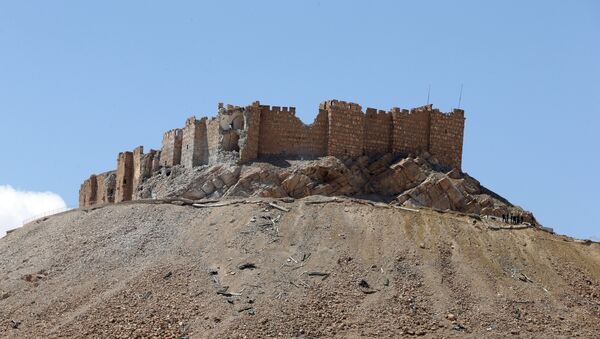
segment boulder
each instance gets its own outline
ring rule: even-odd
[[[414,182],[420,182],[426,179],[426,175],[422,171],[418,164],[411,158],[405,158],[398,163],[397,166],[392,166],[393,169],[401,168],[404,174],[405,174],[409,181]]]
[[[431,207],[436,209],[443,210],[447,210],[451,209],[451,203],[448,197],[442,188],[438,185],[432,185],[428,188],[427,193],[429,196],[431,203]]]
[[[213,181],[206,181],[203,186],[202,184],[201,190],[208,196],[215,191],[215,187],[212,182]]]
[[[236,182],[238,178],[234,175],[234,173],[228,170],[224,170],[220,175],[220,179],[223,181],[226,186],[232,186]]]
[[[292,174],[286,179],[281,183],[283,190],[290,196],[296,198],[302,197],[308,195],[308,186],[311,181],[309,177],[303,174]]]
[[[376,175],[384,172],[388,169],[393,157],[390,153],[384,155],[377,160],[370,164],[367,168],[371,175]]]
[[[218,177],[217,177],[212,180],[212,183],[218,191],[219,190],[225,185],[223,181]]]
[[[443,178],[438,181],[438,185],[445,191],[454,209],[460,211],[464,208],[465,200],[465,196],[460,190],[456,188],[452,182],[448,177],[444,176]]]
[[[480,214],[481,210],[481,207],[476,200],[469,197],[467,200],[467,202],[465,204],[464,212],[469,213],[476,214]]]

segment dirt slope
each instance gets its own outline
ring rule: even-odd
[[[178,337],[216,338],[303,337],[393,337],[417,335],[428,337],[550,337],[575,336],[592,337],[600,332],[600,244],[574,241],[535,229],[494,230],[489,227],[506,226],[461,215],[424,210],[417,212],[348,200],[315,204],[311,202],[329,198],[315,196],[287,203],[276,201],[290,212],[271,208],[265,203],[234,203],[224,206],[198,208],[168,204],[129,203],[69,212],[27,225],[0,240],[0,337]]]

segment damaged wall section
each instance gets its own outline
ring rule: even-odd
[[[260,108],[260,119],[258,151],[257,157],[263,157],[279,155],[288,156],[300,156],[315,157],[325,155],[327,146],[326,141],[327,130],[328,126],[327,121],[327,112],[321,110],[312,125],[305,125],[295,114],[295,107],[287,107],[271,106],[261,105]]]
[[[143,146],[139,146],[133,150],[133,179],[131,188],[132,192],[131,200],[137,200],[139,191],[144,180],[150,177],[155,171],[159,169],[159,162],[160,152],[151,149],[147,154],[143,154]]]
[[[84,182],[81,186],[79,193],[79,206],[88,206],[98,204],[114,203],[116,184],[116,171],[109,171],[96,175],[92,175],[87,179]]]
[[[240,151],[240,163],[245,163],[257,158],[258,156],[260,136],[260,128],[261,116],[260,103],[257,101],[244,110],[244,123],[245,129],[241,130],[239,143]]]

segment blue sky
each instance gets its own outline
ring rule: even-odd
[[[159,149],[163,131],[182,126],[187,115],[213,115],[218,102],[246,105],[257,99],[266,104],[297,107],[297,114],[306,122],[311,122],[321,101],[334,98],[360,103],[364,107],[387,109],[393,106],[408,108],[427,103],[427,87],[431,86],[431,103],[446,112],[457,105],[460,86],[464,84],[462,107],[466,112],[463,170],[511,201],[533,211],[541,222],[557,231],[582,238],[600,237],[598,159],[600,116],[600,1],[411,1],[281,1],[197,2],[107,1],[97,2],[65,1],[5,1],[0,3],[0,141],[3,150],[0,183],[25,191],[50,191],[61,195],[69,206],[76,206],[79,184],[91,173],[114,169],[117,153],[141,145]]]

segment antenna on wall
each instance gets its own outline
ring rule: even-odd
[[[458,105],[457,109],[458,108],[460,109],[462,97],[463,88],[463,84],[461,84],[460,92],[459,96]]]
[[[430,97],[431,84],[430,86],[429,84],[428,88],[427,101],[427,105],[429,105]]]

